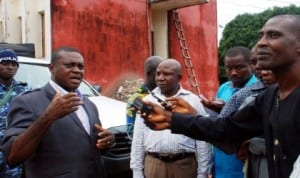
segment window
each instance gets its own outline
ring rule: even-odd
[[[45,49],[46,51],[45,47],[46,49],[45,40],[45,16],[44,11],[43,11],[39,13],[41,18],[41,30],[42,34],[41,41],[42,45],[41,43],[42,49],[42,57],[45,57]]]

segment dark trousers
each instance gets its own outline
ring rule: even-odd
[[[149,155],[146,155],[144,165],[144,170],[145,178],[196,178],[197,176],[197,162],[195,158],[195,156],[191,156],[172,162],[165,162],[160,160],[160,159],[153,157]]]
[[[248,166],[248,178],[268,178],[268,168],[267,161],[266,157],[262,155],[258,155],[250,154],[248,160],[249,161]]]

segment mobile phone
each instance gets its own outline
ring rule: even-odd
[[[147,105],[146,106],[138,96],[137,98],[135,98],[132,104],[133,107],[138,110],[142,113],[146,113],[148,116],[152,111],[152,106]]]
[[[162,99],[157,96],[152,92],[151,91],[151,95],[156,99],[157,99],[158,102],[163,106],[165,110],[172,111],[172,104],[169,102]]]

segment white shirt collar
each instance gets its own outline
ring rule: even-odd
[[[70,93],[64,89],[51,79],[49,82],[50,86],[51,85],[55,91],[61,93],[63,95],[68,94],[66,93]]]
[[[186,95],[191,93],[191,91],[189,91],[183,88],[181,84],[180,87],[176,94],[171,97],[174,97],[182,95]],[[151,91],[154,92],[152,93],[162,96],[166,97],[161,93],[161,91],[159,87],[157,87]]]
[[[75,111],[76,114],[83,125],[83,126],[88,134],[90,134],[90,126],[88,116],[85,109],[84,110],[83,106],[79,106],[78,110]],[[64,89],[55,82],[52,80],[50,80],[49,83],[53,88],[55,91],[61,93],[61,95],[66,95],[64,94],[70,93]]]

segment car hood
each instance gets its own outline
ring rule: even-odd
[[[100,120],[102,124],[102,127],[106,129],[116,126],[126,125],[126,103],[121,101],[117,100],[104,96],[100,95],[102,96],[94,96],[88,97],[96,106],[98,110]]]

